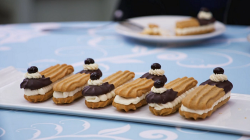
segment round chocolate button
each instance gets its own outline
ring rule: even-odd
[[[216,69],[215,67],[213,71],[214,73],[215,74],[224,74],[224,69],[220,67],[216,67]]]
[[[85,64],[94,64],[95,62],[92,58],[88,58],[85,60]]]
[[[35,73],[38,72],[38,68],[35,66],[31,66],[31,67],[27,69],[27,72],[31,74],[31,73]]]
[[[93,72],[90,76],[91,81],[92,80],[96,80],[100,79],[100,75],[96,72]]]
[[[161,65],[158,63],[154,63],[151,65],[151,69],[154,69],[152,70],[157,69],[161,69]]]

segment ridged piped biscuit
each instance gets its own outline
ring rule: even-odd
[[[178,95],[176,96],[179,96],[188,90],[196,86],[198,82],[193,77],[187,78],[189,77],[185,77],[181,78],[178,78],[172,81],[165,85],[165,88],[170,89],[172,88],[173,90],[178,92]]]
[[[97,108],[102,108],[107,106],[111,104],[112,104],[112,103],[114,99],[114,98],[115,97],[111,98],[105,101],[95,102],[87,102],[85,99],[85,103],[88,108],[94,108],[92,109]]]
[[[38,73],[40,73],[40,74],[45,76],[46,77],[50,77],[50,79],[53,83],[54,82],[64,77],[65,76],[70,74],[74,72],[74,70],[73,66],[65,64],[58,64],[54,66],[52,66],[50,67]]]
[[[125,71],[119,71],[109,76],[104,79],[103,78],[103,82],[108,82],[109,84],[113,84],[115,87],[116,88],[130,80],[134,78],[135,74],[134,72],[131,72],[127,70]]]
[[[90,74],[88,74],[82,73],[84,74],[79,73],[78,74],[72,75],[55,84],[53,87],[53,89],[54,91],[67,92],[75,90],[75,89],[83,86],[87,83],[90,78]]]
[[[200,25],[197,19],[193,18],[190,18],[190,19],[182,21],[180,21],[176,22],[176,28],[185,28],[192,27],[196,27],[200,26]]]
[[[123,111],[127,112],[131,110],[136,110],[136,109],[141,107],[142,106],[146,105],[147,104],[146,99],[144,99],[142,100],[136,104],[133,104],[125,105],[114,102],[111,104],[119,111]]]
[[[188,119],[196,119],[194,120],[201,119],[205,119],[207,117],[211,116],[213,112],[217,110],[217,108],[220,108],[222,106],[227,103],[227,102],[230,98],[229,96],[227,99],[223,100],[223,101],[218,103],[216,106],[214,106],[213,110],[212,110],[207,113],[203,113],[202,115],[194,113],[187,112],[183,111],[180,109],[179,110],[180,115]]]
[[[24,94],[24,97],[27,101],[37,103],[38,102],[42,102],[47,100],[53,96],[53,92],[55,91],[51,90],[49,91],[43,95],[38,94],[40,95],[36,95],[28,96]]]
[[[203,110],[211,108],[213,104],[223,96],[225,95],[225,93],[223,89],[215,86],[207,85],[201,85],[195,89],[190,93],[182,100],[182,104],[186,107],[190,109],[197,110]]]
[[[76,100],[82,97],[83,97],[82,92],[83,91],[80,91],[76,93],[72,96],[70,96],[66,98],[54,98],[53,96],[53,100],[55,104],[67,104],[71,103]]]
[[[179,109],[181,106],[181,102],[172,108],[166,108],[159,110],[154,109],[154,107],[149,106],[149,110],[152,111],[150,112],[157,116],[166,116],[170,114],[172,114],[179,110]]]
[[[133,98],[141,96],[146,93],[149,92],[154,84],[154,81],[150,79],[143,78],[139,78],[133,81],[123,85],[115,89],[115,94],[125,98]]]

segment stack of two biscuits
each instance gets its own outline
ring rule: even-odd
[[[54,66],[52,66],[40,72],[38,72],[38,68],[35,66],[30,67],[27,71],[29,71],[25,74],[25,78],[19,87],[24,88],[24,97],[27,101],[32,102],[42,102],[47,100],[51,98],[53,95],[54,90],[53,89],[53,85],[62,80],[73,74],[74,69],[71,65],[63,64],[62,65],[58,64]]]
[[[231,91],[233,87],[233,84],[228,80],[226,75],[224,73],[224,69],[218,67],[214,69],[214,74],[212,74],[208,80],[200,84],[200,86],[198,87],[190,93],[187,97],[183,99],[181,109],[180,107],[179,114],[188,119],[204,119],[212,115],[212,113],[222,106],[227,103],[227,102],[230,98]]]
[[[65,79],[57,83],[53,86],[54,93],[53,94],[53,99],[54,103],[59,104],[66,104],[71,103],[76,100],[82,97],[82,91],[85,86],[87,86],[87,83],[90,78],[90,75],[95,72],[102,76],[102,73],[98,66],[92,58],[87,58],[83,67],[84,67],[84,70],[80,71],[80,72]]]
[[[115,91],[116,96],[112,105],[118,110],[127,112],[130,110],[134,110],[147,104],[145,97],[150,91],[150,90],[154,84],[154,81],[159,80],[159,79],[165,82],[168,80],[164,74],[164,72],[161,68],[161,65],[157,63],[155,63],[151,65],[151,70],[147,73],[144,74],[144,75],[137,79],[132,82],[126,84],[122,86],[117,88]]]
[[[82,92],[85,98],[85,103],[87,107],[92,108],[102,108],[112,104],[113,101],[115,96],[114,90],[118,87],[124,85],[122,84],[128,83],[132,81],[135,75],[134,72],[131,72],[127,70],[125,71],[119,71],[109,76],[102,80],[100,80],[100,75],[99,75],[96,73],[92,73],[88,82],[88,86],[85,87]]]

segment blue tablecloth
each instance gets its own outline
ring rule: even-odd
[[[213,72],[213,68],[219,66],[223,67],[228,78],[234,85],[232,93],[250,94],[250,73],[250,44],[247,40],[247,35],[250,34],[250,28],[245,26],[227,26],[226,32],[219,37],[190,44],[148,44],[130,39],[126,39],[116,33],[114,29],[114,24],[100,28],[94,28],[108,23],[106,22],[73,22],[69,23],[48,23],[0,25],[0,69],[10,66],[13,66],[24,73],[28,67],[34,65],[38,67],[40,71],[52,65],[59,63],[65,63],[73,65],[76,73],[83,69],[84,60],[89,57],[94,58],[103,72],[105,77],[119,70],[130,70],[136,73],[136,79],[149,70],[152,63],[157,62],[161,64],[169,82],[179,77],[187,76],[196,78],[200,83],[208,79]],[[196,130],[176,127],[172,127],[138,123],[100,119],[72,116],[52,114],[0,109],[0,139],[9,140],[16,139],[20,140],[25,139],[75,139],[79,138],[92,139],[162,139],[170,140],[175,139],[188,139],[193,140],[198,139],[209,140],[214,139],[241,140],[250,139],[249,137],[238,135]],[[56,28],[61,26],[88,27],[94,27],[78,30],[65,30],[53,32],[43,32],[42,29]]]

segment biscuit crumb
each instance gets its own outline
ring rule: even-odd
[[[241,111],[241,108],[238,108],[239,111]]]
[[[247,119],[247,117],[244,118]]]
[[[218,113],[221,114],[223,113]]]

